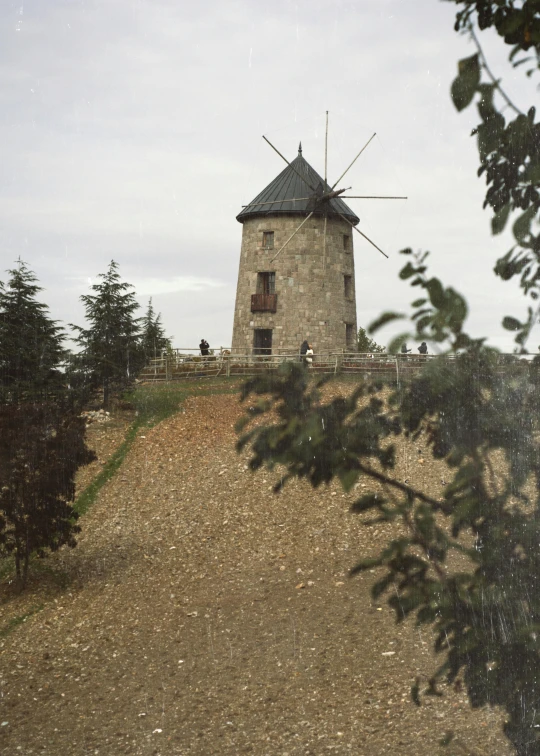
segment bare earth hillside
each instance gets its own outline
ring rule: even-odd
[[[267,473],[251,474],[235,451],[234,423],[242,411],[235,395],[191,398],[177,415],[146,432],[141,431],[119,472],[102,490],[97,502],[81,520],[82,530],[77,549],[66,549],[46,560],[47,567],[19,598],[4,585],[0,629],[14,628],[0,640],[0,752],[6,756],[41,754],[71,756],[133,754],[224,755],[379,754],[510,754],[500,731],[500,713],[492,710],[471,711],[462,690],[447,689],[442,699],[430,699],[419,709],[410,701],[409,690],[417,675],[428,676],[435,667],[430,636],[409,622],[396,626],[389,608],[372,603],[369,590],[374,574],[349,579],[346,575],[358,557],[374,554],[386,537],[384,531],[365,528],[347,511],[358,490],[345,497],[338,487],[313,491],[304,481],[290,484],[280,496],[270,490],[275,477]],[[402,441],[402,472],[439,490],[443,473],[413,445]],[[121,437],[121,428],[91,427],[89,439],[103,461]],[[445,749],[438,742],[449,729],[459,733],[456,743]],[[13,619],[28,613],[28,618],[13,628]]]

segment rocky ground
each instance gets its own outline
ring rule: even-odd
[[[370,756],[398,752],[411,756],[431,754],[510,754],[500,731],[501,714],[492,710],[471,711],[462,690],[453,688],[418,709],[409,699],[410,685],[419,674],[425,680],[436,666],[428,632],[408,623],[396,625],[388,607],[372,602],[369,589],[375,573],[349,579],[346,574],[358,558],[375,553],[389,533],[383,528],[367,529],[347,511],[358,490],[345,496],[337,486],[314,491],[304,482],[291,483],[280,496],[272,494],[273,475],[247,471],[246,457],[236,455],[234,424],[241,411],[235,395],[189,398],[179,413],[150,430],[141,430],[125,462],[81,521],[79,546],[48,558],[22,597],[3,584],[0,650],[0,750],[4,755],[159,754],[197,755],[249,753],[264,756],[337,753]],[[100,459],[81,476],[81,485],[87,483],[120,442],[127,424],[114,417],[110,423],[90,425],[89,439]],[[444,470],[432,464],[411,444],[404,442],[400,452],[401,472],[439,491]],[[449,729],[459,734],[452,746],[443,749],[438,742]]]

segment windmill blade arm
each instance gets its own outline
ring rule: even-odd
[[[363,195],[359,196],[355,195],[342,195],[342,198],[353,199],[351,198],[358,199],[401,199],[406,200],[409,198],[406,196],[367,196]]]
[[[314,212],[311,212],[297,228],[293,233],[286,241],[278,251],[275,255],[270,262],[273,262],[292,239],[299,231],[306,222],[310,219]]]
[[[381,249],[368,237],[362,232],[350,221],[343,215],[339,213],[340,217],[347,223],[357,232],[362,236],[373,246],[386,258],[388,259],[388,255]]]
[[[308,181],[306,177],[302,176],[282,154],[277,149],[263,134],[263,138],[272,148],[293,170],[302,181],[314,192],[316,192],[316,190]]]
[[[353,226],[354,230],[358,232],[361,235],[373,246],[386,258],[389,259],[389,256],[381,249],[367,236],[357,228]]]
[[[262,135],[262,137],[271,147],[289,166],[290,164],[289,162],[282,154],[270,141],[266,136]]]
[[[326,118],[325,141],[325,165],[324,182],[325,188],[327,185],[327,166],[328,144],[328,111],[326,111]]]
[[[367,147],[376,135],[376,131],[364,146],[359,152],[351,163],[346,169],[343,173],[334,184],[331,188],[333,190],[336,186],[351,168],[362,153]]]
[[[280,199],[282,200],[259,202],[254,202],[247,205],[242,205],[242,208],[256,207],[262,205],[267,205],[283,203],[292,202],[309,201],[312,197],[300,197],[302,198]]]

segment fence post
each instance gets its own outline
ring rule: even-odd
[[[400,383],[399,362],[399,355],[397,354],[395,355],[396,367],[396,375],[398,391],[401,388]]]

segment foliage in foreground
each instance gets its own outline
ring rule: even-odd
[[[318,386],[309,388],[305,374],[294,364],[284,366],[280,377],[262,376],[245,385],[243,395],[257,394],[264,398],[249,418],[275,410],[278,422],[248,431],[240,440],[237,448],[252,447],[251,469],[284,465],[287,471],[275,486],[277,491],[293,476],[307,479],[314,487],[338,478],[346,491],[360,480],[381,484],[355,502],[352,510],[363,516],[366,524],[401,521],[404,535],[388,543],[377,557],[359,561],[352,573],[379,567],[382,572],[372,589],[375,599],[386,593],[398,623],[413,615],[419,625],[431,625],[435,634],[434,647],[443,659],[429,683],[427,693],[440,694],[436,684],[443,679],[451,683],[462,676],[473,708],[488,704],[503,706],[509,716],[504,732],[521,754],[540,754],[540,683],[538,679],[540,616],[539,490],[540,486],[540,452],[534,438],[533,420],[540,410],[538,392],[531,391],[527,375],[502,376],[494,351],[465,336],[455,321],[453,343],[469,343],[454,363],[433,360],[408,386],[393,390],[388,402],[382,397],[389,387],[364,382],[348,397],[320,404]],[[435,458],[446,461],[449,481],[441,497],[395,476],[395,437],[424,438]],[[493,452],[504,455],[505,476],[496,480],[493,471]],[[433,307],[432,321],[451,319],[451,311]],[[459,568],[448,564],[452,552],[460,555]],[[413,690],[414,701],[420,702],[418,680]]]
[[[414,332],[401,333],[388,347],[392,353],[409,337],[437,344],[440,352],[452,355],[452,361],[432,361],[407,385],[390,393],[382,383],[363,384],[349,397],[321,405],[317,386],[309,390],[304,373],[294,365],[283,366],[279,379],[262,376],[246,384],[243,395],[261,395],[257,410],[244,420],[273,411],[274,423],[253,428],[239,439],[238,448],[252,447],[251,469],[284,465],[287,471],[276,485],[278,491],[292,476],[305,477],[314,487],[338,478],[347,491],[361,478],[378,484],[352,506],[367,524],[400,521],[402,533],[373,558],[360,560],[351,573],[377,568],[381,574],[372,589],[374,598],[386,595],[398,622],[413,616],[417,624],[432,627],[435,650],[442,658],[424,693],[440,696],[439,683],[463,679],[472,707],[499,705],[507,714],[504,731],[519,756],[540,756],[540,454],[537,419],[540,411],[540,360],[503,372],[496,352],[463,331],[468,306],[458,292],[427,275],[426,256],[406,249],[409,260],[399,275],[420,291],[412,305]],[[540,206],[540,126],[533,106],[525,113],[514,105],[488,67],[473,26],[476,18],[480,29],[493,27],[506,44],[512,45],[510,60],[515,67],[528,66],[528,76],[537,70],[540,57],[540,2],[536,0],[452,0],[459,7],[455,28],[469,34],[478,52],[461,61],[450,93],[458,111],[476,100],[481,121],[476,131],[481,169],[487,184],[485,204],[493,210],[492,233],[500,233],[513,213],[514,247],[496,263],[495,273],[505,280],[518,276],[524,295],[531,300],[526,319],[505,316],[503,326],[516,333],[517,351],[525,354],[527,340],[540,315],[540,234],[537,229]],[[441,495],[395,476],[395,438],[401,435],[428,445],[434,458],[447,464],[449,481]],[[370,333],[404,315],[386,312],[371,326]],[[420,705],[422,693],[418,679],[412,689],[413,700]],[[516,116],[507,122],[508,111]]]

